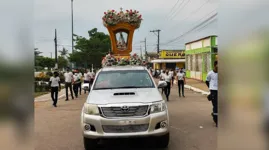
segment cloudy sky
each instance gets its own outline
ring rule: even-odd
[[[135,31],[133,45],[133,52],[140,52],[140,41],[144,40],[145,36],[147,39],[147,51],[156,51],[157,36],[150,32],[150,30],[159,29],[161,30],[160,35],[160,49],[180,49],[184,48],[184,43],[194,40],[198,38],[210,35],[217,35],[217,20],[213,18],[208,23],[204,24],[192,32],[187,34],[183,34],[185,33],[202,22],[213,14],[217,12],[218,1],[214,0],[112,0],[98,0],[94,1],[86,0],[74,0],[74,33],[83,36],[88,37],[87,31],[93,28],[98,28],[98,30],[107,33],[107,29],[102,24],[102,17],[105,11],[112,9],[119,11],[121,6],[124,9],[134,9],[140,11],[144,19],[139,29]],[[59,46],[58,49],[62,49],[63,46],[71,52],[71,0],[36,0],[34,7],[35,7],[34,19],[35,17],[34,29],[35,47],[42,51],[44,55],[50,57],[50,53],[54,51],[54,44],[53,40],[55,27],[58,32],[58,42]],[[166,43],[178,37],[182,37],[171,43]],[[51,54],[54,58],[54,53]]]

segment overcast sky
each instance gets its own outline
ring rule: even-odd
[[[106,28],[102,25],[102,17],[105,11],[112,9],[119,11],[121,6],[124,10],[129,9],[134,9],[140,11],[144,20],[143,20],[140,28],[134,32],[133,51],[139,53],[140,41],[144,40],[145,36],[147,39],[147,51],[156,51],[157,36],[149,32],[150,30],[161,29],[160,36],[160,43],[165,43],[181,35],[200,23],[208,17],[216,12],[217,12],[218,1],[214,0],[98,0],[94,1],[86,0],[74,0],[74,33],[83,36],[88,37],[88,33],[87,31],[93,28],[98,28],[98,31],[108,33]],[[54,31],[56,27],[58,34],[58,44],[63,46],[71,52],[71,0],[36,0],[34,17],[35,17],[34,29],[35,47],[42,51],[45,56],[51,56],[50,52],[54,52]],[[217,35],[217,20],[213,20],[210,24],[195,31],[188,34],[175,42],[166,45],[162,44],[160,46],[161,49],[180,49],[184,48],[184,44],[195,39],[210,35]],[[62,49],[62,46],[59,46],[58,49]]]

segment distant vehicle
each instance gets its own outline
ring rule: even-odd
[[[105,67],[97,72],[96,77],[87,99],[82,109],[81,116],[81,126],[84,139],[84,146],[86,150],[90,150],[95,148],[99,140],[110,138],[121,138],[144,137],[151,137],[156,138],[156,143],[158,147],[163,148],[167,147],[169,143],[169,116],[166,102],[162,97],[158,89],[167,86],[166,82],[160,81],[157,86],[154,81],[147,68],[140,66],[116,66],[114,67]]]

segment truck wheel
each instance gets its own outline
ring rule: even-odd
[[[85,150],[93,150],[97,148],[98,140],[94,139],[89,139],[84,137],[84,146]]]
[[[157,140],[158,142],[158,147],[161,148],[167,148],[169,144],[169,133],[166,134],[157,138],[159,139]]]

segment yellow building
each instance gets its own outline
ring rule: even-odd
[[[159,59],[157,59],[151,60],[151,63],[153,63],[153,68],[159,70],[159,69],[163,70],[168,69],[172,69],[174,70],[178,68],[185,68],[185,50],[161,50],[159,57]]]

